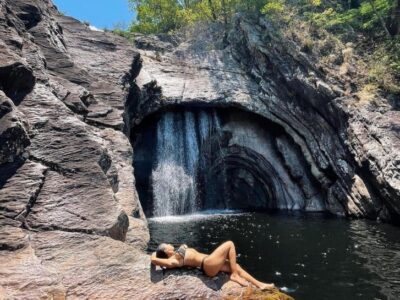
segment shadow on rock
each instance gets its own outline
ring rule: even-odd
[[[174,278],[178,278],[183,276],[188,277],[188,281],[192,281],[192,279],[200,279],[204,284],[206,286],[210,289],[217,291],[221,289],[225,283],[229,281],[228,275],[224,273],[221,273],[216,276],[212,278],[207,276],[203,274],[200,270],[192,268],[168,269],[161,268],[159,269],[152,265],[151,266],[151,270],[150,272],[151,276],[151,280],[153,283],[157,283],[161,281],[165,284],[174,279]]]
[[[19,105],[25,97],[28,94],[32,91],[36,81],[31,68],[22,64],[18,62],[11,65],[0,67],[0,89],[2,89],[8,97],[12,99],[15,105]]]
[[[228,274],[220,272],[217,276],[211,278],[203,274],[200,270],[191,268],[171,269],[159,269],[152,265],[151,268],[151,281],[156,284],[162,281],[164,285],[171,287],[176,287],[176,290],[188,291],[188,288],[182,285],[188,285],[192,290],[197,292],[200,290],[206,294],[211,290],[217,293],[219,299],[232,299],[283,300],[293,300],[293,298],[281,292],[277,289],[262,291],[253,286],[243,287],[236,283],[230,280]]]
[[[150,274],[150,278],[152,283],[157,283],[163,280],[164,275],[165,271],[166,270],[162,269],[157,270],[155,265],[151,264]]]
[[[9,178],[11,178],[24,163],[25,161],[22,159],[17,159],[16,161],[2,164],[0,167],[0,188],[2,188],[5,184]]]

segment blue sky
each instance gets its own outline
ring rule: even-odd
[[[125,27],[129,25],[134,17],[134,13],[129,10],[128,0],[53,0],[54,3],[58,8],[62,12],[66,15],[71,16],[82,21],[87,21],[92,25],[100,29],[108,28],[111,29],[118,23],[125,24]]]

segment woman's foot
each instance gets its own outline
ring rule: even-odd
[[[245,287],[248,286],[248,282],[243,278],[236,273],[232,273],[230,276],[230,280],[234,281]]]
[[[272,283],[270,284],[264,283],[262,284],[258,287],[262,290],[270,290],[276,288],[276,286]]]

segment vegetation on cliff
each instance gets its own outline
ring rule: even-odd
[[[359,88],[360,98],[373,98],[373,93],[384,92],[387,96],[400,94],[400,0],[350,0],[332,1],[310,0],[161,0],[129,0],[133,9],[137,12],[137,18],[133,22],[128,32],[116,29],[116,33],[127,36],[133,33],[153,34],[166,33],[173,33],[185,27],[190,27],[199,22],[211,22],[224,24],[226,31],[230,28],[232,18],[237,12],[251,16],[259,16],[267,19],[274,24],[278,34],[290,39],[301,45],[302,51],[314,57],[321,68],[326,67],[331,68],[333,64],[342,67],[337,76],[347,72],[347,62],[352,61],[357,65],[357,79]]]
[[[294,11],[299,15],[321,27],[338,31],[356,30],[366,32],[374,36],[384,34],[388,37],[394,37],[400,34],[400,0],[351,0],[333,1],[311,0],[193,0],[129,0],[137,13],[137,19],[133,24],[130,30],[145,33],[153,33],[168,32],[193,23],[200,20],[221,21],[228,23],[232,16],[238,12],[259,13],[280,18],[287,18],[286,12]]]

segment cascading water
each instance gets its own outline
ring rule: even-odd
[[[176,108],[157,114],[143,122],[132,137],[135,151],[134,160],[136,185],[145,213],[149,216],[159,217],[186,214],[204,210],[221,209],[256,210],[279,209],[320,211],[325,209],[324,198],[319,185],[313,178],[301,151],[281,127],[240,111],[217,108]]]
[[[152,171],[152,185],[154,204],[153,216],[164,216],[181,214],[193,212],[199,209],[198,169],[200,165],[205,163],[200,154],[205,152],[203,148],[207,145],[206,141],[213,135],[217,133],[221,130],[219,118],[215,111],[199,111],[197,112],[185,111],[183,112],[168,112],[164,114],[157,124],[157,135],[156,164]]]

